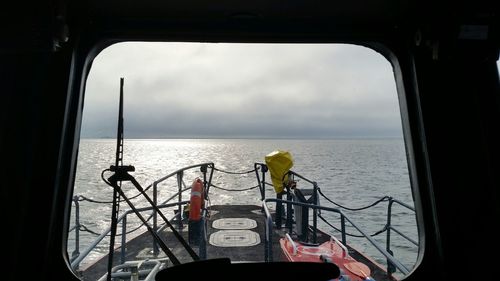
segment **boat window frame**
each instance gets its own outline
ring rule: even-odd
[[[253,38],[249,41],[241,40],[208,40],[204,37],[198,37],[194,36],[181,37],[174,40],[162,40],[147,38],[139,38],[132,36],[130,38],[118,37],[111,38],[91,37],[79,41],[73,54],[67,102],[65,110],[62,144],[59,159],[59,176],[58,183],[66,194],[66,199],[63,217],[62,249],[64,262],[68,265],[68,269],[75,275],[70,266],[70,258],[67,251],[67,241],[70,222],[71,205],[74,187],[84,104],[86,82],[94,59],[105,49],[117,43],[134,41],[141,42],[166,42],[241,43],[303,43],[348,44],[362,46],[381,54],[392,65],[399,103],[400,114],[411,188],[415,209],[419,243],[417,260],[410,274],[405,277],[406,280],[412,280],[412,273],[417,271],[428,251],[424,251],[430,246],[426,244],[425,225],[421,196],[422,185],[425,185],[425,189],[432,189],[432,184],[427,173],[418,174],[429,167],[420,107],[418,100],[418,89],[409,87],[414,81],[414,75],[412,55],[402,50],[400,45],[393,42],[357,41],[326,39],[322,37],[296,40],[292,38],[287,40],[272,41],[265,37],[260,40]],[[427,224],[437,226],[436,222]],[[432,209],[431,214],[436,213]],[[404,64],[405,70],[401,69]],[[404,73],[410,74],[405,76]]]

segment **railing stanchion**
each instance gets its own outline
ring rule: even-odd
[[[202,171],[203,176],[203,180],[204,194],[204,195],[205,200],[208,196],[207,191],[208,191],[207,186],[207,165],[202,165],[200,168],[201,173]]]
[[[126,237],[127,219],[127,213],[125,213],[122,220],[122,226],[121,245],[120,264],[121,264],[125,263],[126,253]]]
[[[157,222],[157,214],[156,209],[153,209],[153,229],[156,233],[158,231]],[[156,207],[157,203],[157,182],[154,182],[153,185],[153,201]],[[155,257],[157,257],[159,253],[159,248],[157,243],[155,239],[153,239],[153,253]]]
[[[286,220],[285,227],[288,228],[288,232],[291,234],[293,230],[293,219],[292,214],[293,210],[292,209],[292,205],[289,203],[287,203],[286,212]],[[291,192],[287,192],[287,201],[292,201],[292,197]]]
[[[209,164],[211,169],[210,168],[210,173],[207,186],[206,189],[206,193],[209,194],[210,186],[211,188],[211,183],[212,181],[215,168],[214,164],[212,163]]]
[[[345,222],[345,218],[343,213],[339,213],[341,214],[341,236],[342,242],[345,246],[346,242],[346,231]]]
[[[179,171],[181,172],[177,173],[178,191],[178,201],[179,203],[182,202],[182,189],[183,175],[183,171]],[[180,205],[178,205],[178,226],[179,230],[181,230],[183,226],[182,221],[182,206]]]
[[[386,237],[386,250],[392,255],[394,254],[393,253],[390,246],[391,236],[390,238],[391,232],[391,225],[392,209],[393,201],[392,196],[390,199],[389,197],[387,216],[387,222],[386,226],[387,230]],[[391,263],[389,259],[387,259],[387,272],[389,276],[393,276],[392,275],[396,270],[395,266]]]
[[[273,241],[272,234],[273,233],[272,228],[272,220],[270,219],[268,223],[268,241],[269,239],[268,246],[268,253],[269,251],[268,257],[270,262],[273,262],[273,249],[272,245]]]
[[[275,224],[277,229],[281,229],[282,225],[283,207],[282,201],[283,195],[282,193],[277,193],[276,196],[277,199],[280,199],[276,201],[275,220]]]
[[[391,224],[392,206],[393,202],[392,199],[390,199],[388,205],[387,217],[387,221],[386,228],[387,226],[386,241],[386,248],[389,252],[390,248],[390,228]]]
[[[80,221],[79,217],[80,215],[79,200],[78,202],[79,198],[78,196],[74,196],[73,199],[75,206],[75,248],[73,252],[72,253],[72,260],[76,259],[80,254],[79,248],[80,244],[79,234],[80,228]]]
[[[265,195],[265,190],[266,186],[264,185],[266,185],[265,180],[265,175],[268,169],[266,165],[262,165],[262,192],[261,190],[262,194],[262,200],[264,200],[266,196]]]
[[[207,242],[206,223],[206,210],[204,210],[203,213],[201,220],[202,220],[201,225],[201,236],[199,248],[199,254],[200,260],[206,260],[207,256],[206,244]]]
[[[318,210],[319,209],[315,208],[313,210],[313,243],[316,243],[317,241],[317,222]],[[316,182],[314,182],[313,185],[313,204],[317,206],[318,204],[318,200],[317,191],[318,187]]]
[[[271,262],[273,261],[272,252],[272,241],[273,223],[271,215],[268,209],[266,204],[266,200],[262,200],[262,206],[265,216],[266,216],[265,221],[266,222],[265,229],[265,242],[264,247],[265,261],[267,262]]]

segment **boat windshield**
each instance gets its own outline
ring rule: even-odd
[[[408,160],[407,141],[404,137],[398,94],[392,65],[383,55],[367,47],[345,44],[265,44],[150,42],[124,42],[107,47],[94,60],[86,82],[81,135],[71,211],[67,250],[71,266],[84,280],[104,280],[111,269],[111,279],[144,280],[167,268],[197,260],[228,258],[232,262],[306,261],[336,264],[346,278],[356,279],[394,280],[404,277],[415,265],[419,248],[419,242]],[[117,132],[120,92],[123,96],[123,128]]]

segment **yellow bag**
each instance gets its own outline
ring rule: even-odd
[[[283,180],[285,183],[288,179],[287,175],[284,179],[283,177],[290,169],[293,165],[293,161],[292,157],[290,153],[286,151],[277,150],[272,152],[265,156],[265,161],[268,168],[270,172],[273,185],[276,193],[281,193],[284,189]]]

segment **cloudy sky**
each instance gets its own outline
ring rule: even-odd
[[[357,137],[401,137],[401,120],[392,67],[386,59],[371,49],[354,45],[302,44],[237,44],[185,43],[120,43],[104,50],[94,61],[87,81],[82,129],[82,138],[115,137],[120,76],[125,78],[125,138],[334,138]]]

